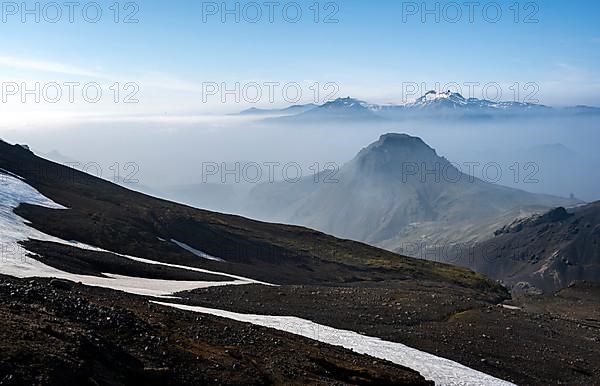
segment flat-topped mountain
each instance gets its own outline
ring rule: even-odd
[[[252,210],[250,214],[269,220],[304,225],[341,237],[362,241],[394,250],[416,253],[414,245],[422,243],[426,246],[476,242],[489,238],[498,227],[518,216],[533,213],[559,205],[569,206],[581,203],[576,200],[531,193],[490,183],[465,173],[418,138],[403,134],[387,134],[363,150],[351,161],[342,167],[329,184],[319,177],[320,184],[311,177],[294,184],[284,182],[258,185],[253,191],[249,206]]]

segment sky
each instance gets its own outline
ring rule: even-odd
[[[81,116],[161,116],[175,117],[233,112],[249,107],[277,107],[295,103],[322,102],[335,97],[351,96],[377,103],[399,103],[414,99],[430,89],[452,88],[466,96],[493,99],[531,101],[558,106],[583,104],[600,106],[600,24],[596,23],[600,8],[598,1],[567,1],[428,2],[376,1],[218,2],[150,0],[118,3],[112,1],[81,2],[72,8],[51,2],[24,2],[3,2],[0,39],[0,77],[2,84],[0,126],[66,120]],[[71,90],[64,84],[78,83]],[[99,88],[102,97],[94,98]]]

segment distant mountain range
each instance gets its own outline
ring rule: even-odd
[[[282,109],[263,109],[253,108],[243,111],[238,115],[263,115],[271,121],[296,122],[305,122],[336,120],[350,120],[367,121],[387,119],[392,120],[410,118],[437,117],[470,118],[492,118],[496,116],[514,116],[542,114],[556,114],[581,115],[600,114],[600,108],[588,106],[578,106],[563,108],[556,108],[534,103],[507,101],[494,101],[476,98],[465,98],[461,94],[449,91],[439,92],[432,90],[413,102],[401,104],[388,104],[384,105],[374,104],[350,97],[336,99],[320,105],[311,104],[303,105],[296,105]]]

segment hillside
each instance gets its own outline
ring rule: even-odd
[[[504,282],[517,290],[541,290],[549,293],[566,287],[573,282],[580,281],[600,282],[600,201],[591,204],[578,207],[568,211],[561,207],[542,214],[516,220],[496,231],[495,237],[478,244],[469,256],[456,256],[450,260],[454,263],[469,267]]]

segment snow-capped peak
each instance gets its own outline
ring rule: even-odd
[[[412,105],[428,105],[433,103],[446,102],[450,102],[456,104],[463,105],[467,103],[466,99],[459,93],[455,93],[450,90],[446,91],[438,92],[434,90],[430,90],[421,97],[416,100]]]

